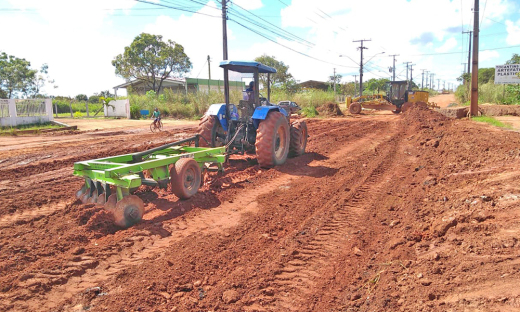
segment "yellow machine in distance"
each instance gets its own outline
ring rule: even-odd
[[[432,108],[438,107],[433,103],[428,102],[429,96],[429,92],[416,90],[416,91],[407,90],[408,81],[392,81],[387,84],[387,89],[386,96],[380,95],[362,95],[364,96],[354,98],[348,97],[346,101],[347,106],[351,114],[359,114],[363,108],[381,110],[391,110],[395,113],[399,113],[408,109],[416,103],[422,106]]]

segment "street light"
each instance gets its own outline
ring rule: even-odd
[[[379,53],[378,53],[374,55],[366,62],[365,63],[364,65],[367,65],[375,56],[386,53],[384,51]]]

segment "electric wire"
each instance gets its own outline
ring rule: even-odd
[[[229,20],[234,22],[244,28],[249,30],[254,33],[274,43],[290,50],[299,54],[315,60],[318,61],[332,65],[345,68],[356,68],[358,67],[347,66],[333,63],[323,60],[317,58],[296,50],[292,48],[278,42],[264,34],[249,27],[233,19],[229,19]]]

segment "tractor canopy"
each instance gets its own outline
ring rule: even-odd
[[[269,73],[269,74],[278,72],[273,68],[258,62],[250,61],[223,61],[220,63],[220,67],[232,71],[243,73],[254,73],[258,70],[258,73]]]

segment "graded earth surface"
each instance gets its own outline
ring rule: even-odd
[[[259,168],[254,155],[230,156],[224,175],[209,174],[198,194],[187,200],[180,200],[167,189],[141,188],[135,192],[145,203],[143,222],[125,230],[114,226],[112,214],[93,204],[83,204],[73,196],[83,183],[82,179],[72,175],[73,162],[140,151],[191,136],[196,132],[196,125],[166,125],[162,133],[150,133],[146,125],[140,128],[95,131],[22,137],[0,137],[0,311],[520,311],[520,133],[466,120],[452,120],[433,111],[416,108],[399,115],[362,115],[307,119],[309,137],[306,155],[289,159],[284,165],[269,169]]]

